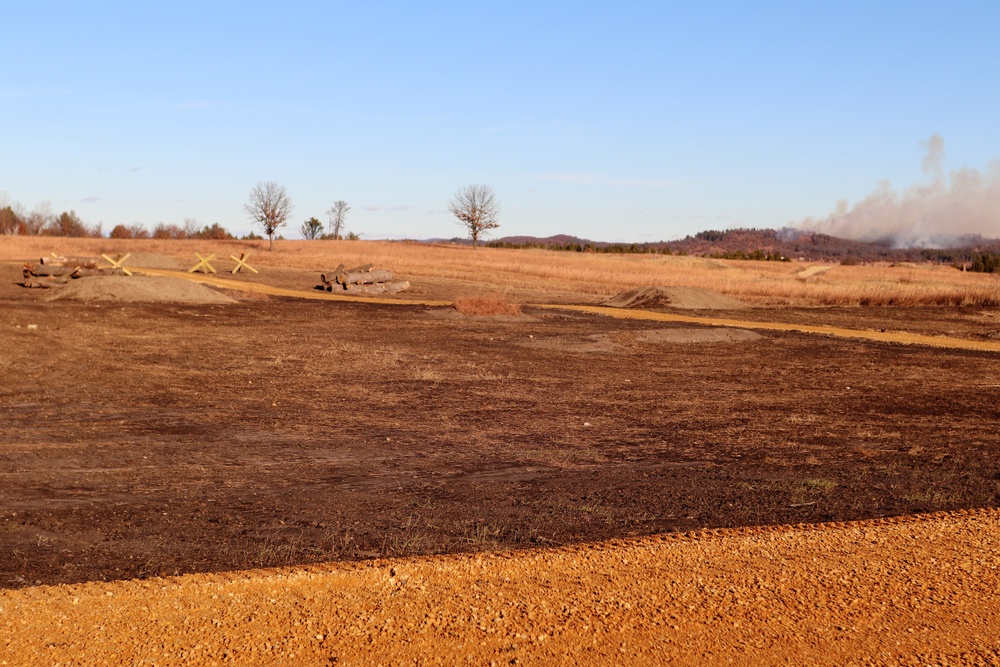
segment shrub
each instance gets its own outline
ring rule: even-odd
[[[520,304],[510,302],[504,295],[495,293],[483,295],[458,297],[454,302],[454,306],[457,311],[466,315],[472,315],[493,316],[500,315],[519,316],[522,312]]]
[[[975,272],[992,273],[996,273],[1000,272],[1000,254],[995,254],[987,252],[978,255],[974,258],[969,270]]]

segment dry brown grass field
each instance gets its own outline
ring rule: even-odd
[[[114,241],[0,237],[0,663],[15,664],[435,664],[997,664],[1000,573],[1000,439],[1000,315],[997,277],[928,266],[845,266],[716,261],[690,257],[616,256],[375,242],[280,242],[272,253],[251,242]],[[154,275],[85,277],[47,290],[20,287],[21,261],[52,254],[133,254],[126,266],[159,270]],[[595,308],[611,294],[646,284],[714,290],[749,302],[693,311]],[[349,300],[315,289],[320,274],[340,264],[376,264],[412,285],[393,298]],[[197,254],[211,254],[224,282],[211,287],[185,280]],[[248,251],[260,274],[230,274],[233,256]]]
[[[1000,278],[993,275],[961,272],[949,266],[931,265],[827,265],[818,271],[815,264],[718,260],[693,257],[650,255],[614,255],[486,248],[387,241],[278,241],[273,252],[268,252],[264,241],[201,241],[78,239],[39,237],[7,237],[0,239],[0,260],[23,260],[55,252],[59,254],[152,253],[173,257],[183,266],[194,266],[196,253],[217,253],[219,267],[233,265],[227,257],[249,251],[254,253],[250,264],[277,269],[298,270],[319,274],[343,262],[347,266],[373,263],[415,283],[433,287],[438,294],[452,297],[501,290],[518,300],[544,302],[595,302],[631,288],[648,285],[697,286],[761,305],[830,306],[995,306],[1000,304]]]

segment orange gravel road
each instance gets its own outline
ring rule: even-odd
[[[513,554],[462,555],[146,580],[43,587],[0,592],[0,665],[366,665],[653,664],[1000,665],[1000,510],[985,510],[858,523],[713,531]]]

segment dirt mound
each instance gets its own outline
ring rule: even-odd
[[[183,270],[195,264],[194,258],[186,264],[177,259],[160,253],[142,252],[132,252],[123,265],[127,268],[151,268],[173,270]]]
[[[649,330],[635,333],[635,340],[640,343],[657,344],[681,344],[714,343],[745,342],[759,340],[762,336],[750,330],[724,327],[682,327],[683,328]]]
[[[734,298],[706,289],[691,287],[646,286],[623,292],[607,300],[601,305],[609,307],[642,309],[655,308],[703,309],[748,309],[749,304]]]
[[[160,302],[202,304],[235,303],[234,299],[195,282],[156,276],[95,276],[77,279],[53,291],[48,300],[69,299],[83,301],[139,302]]]

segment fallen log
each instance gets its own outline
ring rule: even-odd
[[[336,282],[342,285],[357,285],[383,283],[392,281],[393,276],[391,272],[387,270],[371,270],[367,271],[353,271],[342,273],[336,276]]]
[[[36,288],[47,289],[51,287],[50,283],[44,282],[33,276],[26,276],[22,284],[24,288]]]
[[[372,270],[375,265],[369,263],[350,269],[346,270],[346,273],[367,272]],[[338,274],[344,272],[341,264],[341,270],[337,271]]]
[[[67,266],[55,264],[37,264],[33,265],[25,265],[24,270],[35,276],[63,276],[70,275],[78,270],[78,266]]]
[[[101,258],[87,257],[41,257],[38,264],[49,266],[77,267],[86,268],[98,268],[101,262]]]
[[[371,284],[354,284],[344,285],[344,291],[348,294],[359,294],[368,295],[397,293],[408,289],[410,285],[409,281],[399,281],[397,282],[386,282]]]
[[[22,283],[23,286],[29,288],[48,288],[66,284],[73,278],[69,275],[59,276],[36,276],[25,273]]]
[[[94,276],[106,276],[110,275],[117,276],[122,276],[126,275],[123,267],[118,267],[114,268],[110,267],[102,267],[94,268],[80,267],[70,275],[71,278],[76,279],[81,277]]]
[[[42,264],[29,264],[23,265],[23,275],[26,277],[30,276],[55,278],[53,277],[77,278],[87,276],[110,275],[123,275],[124,271],[121,267],[116,268],[106,267],[79,266],[71,265],[66,266]]]
[[[340,263],[330,274],[320,274],[321,282],[319,289],[324,289],[327,291],[333,291],[333,287],[337,278],[337,276],[345,272],[344,264]]]

